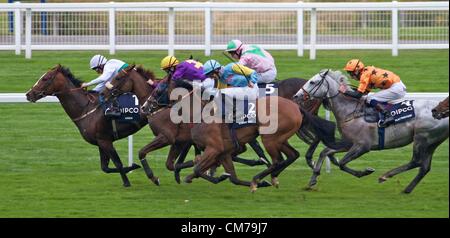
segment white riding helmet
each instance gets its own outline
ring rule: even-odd
[[[90,63],[90,68],[93,69],[94,69],[102,65],[106,64],[107,60],[104,56],[100,55],[95,55],[91,58]]]

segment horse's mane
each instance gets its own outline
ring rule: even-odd
[[[142,65],[139,65],[135,67],[135,70],[147,80],[149,79],[156,80],[157,80],[155,74],[151,71],[144,68],[143,67]]]
[[[77,87],[81,87],[81,85],[83,82],[74,76],[68,67],[60,66],[59,68],[59,72],[60,72],[67,78]]]
[[[328,75],[333,79],[339,83],[341,82],[341,81],[347,85],[351,85],[350,84],[347,77],[340,71],[336,70],[337,71],[329,70]]]

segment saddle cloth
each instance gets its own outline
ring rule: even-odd
[[[412,119],[415,118],[415,113],[413,104],[413,100],[406,100],[392,104],[388,103],[385,104],[385,108],[387,109],[392,117],[394,117],[394,121],[391,125],[407,121]],[[383,115],[374,108],[372,107],[365,107],[364,112],[364,117],[365,121],[370,123],[377,122],[381,119],[384,119],[384,115]]]
[[[125,93],[119,96],[118,96],[117,100],[121,114],[118,118],[114,118],[117,122],[122,123],[135,123],[140,121],[140,111],[138,98],[133,94],[131,93]],[[102,108],[104,110],[109,106],[110,106],[112,102],[107,102],[103,103]]]

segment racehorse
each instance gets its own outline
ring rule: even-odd
[[[440,102],[439,103],[437,106],[432,109],[432,114],[435,119],[441,119],[445,118],[449,116],[449,97],[447,97],[447,98]]]
[[[26,93],[27,101],[34,102],[46,96],[52,95],[57,97],[65,111],[78,128],[84,140],[93,145],[98,146],[100,155],[101,169],[106,173],[120,173],[125,187],[131,186],[126,174],[135,169],[140,168],[140,166],[134,163],[129,167],[124,167],[114,146],[113,142],[119,139],[124,138],[140,130],[147,122],[145,116],[141,116],[141,120],[136,124],[129,124],[121,123],[116,125],[116,133],[114,133],[112,121],[104,116],[103,110],[101,110],[99,101],[98,94],[88,92],[80,87],[83,82],[75,78],[69,69],[58,64],[40,77],[33,87]],[[154,75],[150,72],[146,72],[141,69],[141,73],[146,75],[146,77],[154,79]],[[108,168],[110,158],[117,168]]]
[[[318,98],[323,99],[324,106],[329,107],[335,116],[338,126],[343,137],[353,143],[351,147],[338,150],[328,149],[329,152],[323,154],[349,150],[339,162],[340,169],[357,177],[362,177],[373,173],[374,169],[368,168],[364,171],[358,171],[347,167],[347,163],[372,150],[379,150],[379,141],[377,123],[368,123],[361,117],[351,116],[365,105],[364,101],[348,97],[340,93],[338,89],[342,84],[348,88],[348,83],[346,77],[339,71],[323,70],[314,76],[296,93],[295,97],[307,100],[311,98]],[[397,168],[393,169],[382,175],[379,179],[380,183],[402,172],[419,167],[419,171],[417,175],[403,191],[405,193],[410,193],[427,173],[430,171],[432,156],[436,148],[449,137],[449,119],[437,120],[432,117],[431,110],[439,102],[430,100],[414,100],[414,106],[415,118],[399,124],[385,128],[384,149],[402,147],[414,142],[413,147],[413,155],[410,162]],[[321,170],[318,162],[314,171]],[[318,174],[314,174],[312,180],[316,178]]]
[[[157,185],[159,185],[159,180],[153,173],[145,158],[147,154],[152,151],[157,150],[171,144],[171,146],[166,163],[167,170],[175,171],[176,182],[180,182],[179,175],[179,171],[184,168],[194,166],[192,161],[183,164],[184,158],[192,144],[191,133],[190,135],[191,126],[187,124],[175,124],[170,121],[170,108],[158,107],[158,109],[147,116],[149,125],[152,131],[156,136],[153,140],[139,151],[139,158],[143,166],[148,178],[152,180]],[[117,95],[127,92],[132,92],[137,95],[141,104],[145,102],[152,92],[148,87],[147,81],[134,71],[134,66],[130,66],[118,73],[118,74],[110,83],[110,90],[105,89],[101,94],[107,99],[113,95]],[[250,165],[254,165],[253,161],[248,161],[241,158],[236,161]],[[232,156],[234,161],[236,155],[245,151],[245,146],[243,150],[239,151]],[[180,166],[176,167],[174,163],[178,157],[180,158],[177,162]]]

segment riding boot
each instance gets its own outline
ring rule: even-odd
[[[394,119],[390,114],[388,110],[380,103],[378,103],[375,107],[376,109],[384,115],[384,120],[380,120],[378,123],[378,126],[381,127],[386,127],[390,125],[394,120]]]
[[[115,97],[111,99],[112,101],[112,102],[105,111],[105,116],[110,117],[119,117],[121,114],[117,99],[116,97]]]

